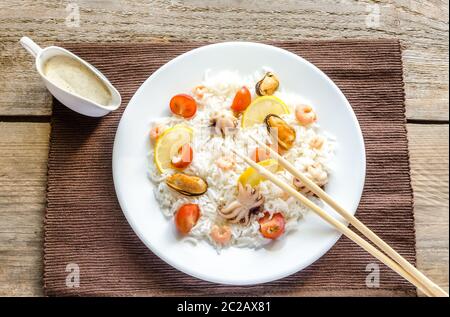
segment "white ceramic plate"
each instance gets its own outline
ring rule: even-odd
[[[113,172],[115,188],[120,205],[131,227],[152,252],[180,271],[204,280],[225,284],[244,285],[262,283],[285,277],[305,268],[326,253],[340,237],[339,233],[310,211],[299,225],[299,230],[265,248],[256,251],[251,249],[227,248],[220,255],[206,242],[196,246],[178,241],[172,220],[165,219],[153,195],[153,185],[148,177],[149,125],[155,118],[170,115],[168,105],[171,97],[181,92],[186,92],[202,80],[205,71],[235,70],[248,75],[267,66],[277,74],[284,89],[300,94],[312,102],[317,112],[322,129],[336,137],[339,144],[335,154],[334,169],[326,191],[351,212],[355,213],[362,193],[365,176],[365,150],[361,131],[355,115],[350,105],[340,90],[328,77],[312,64],[298,56],[280,48],[261,44],[242,42],[229,42],[205,46],[188,52],[174,59],[152,74],[137,91],[129,103],[121,119],[116,135],[113,153]]]

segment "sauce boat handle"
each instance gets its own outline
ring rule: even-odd
[[[29,53],[35,57],[42,51],[42,48],[31,39],[28,37],[25,36],[20,39],[20,43]]]

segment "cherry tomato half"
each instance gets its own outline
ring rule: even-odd
[[[272,218],[270,218],[270,214],[268,212],[264,212],[264,217],[259,219],[258,221],[260,225],[260,231],[265,238],[272,239],[276,239],[284,233],[285,229],[285,219],[282,213],[277,213],[273,214]]]
[[[173,96],[171,100],[170,101],[170,108],[173,113],[177,115],[181,116],[185,118],[190,118],[194,116],[197,110],[197,104],[195,100],[190,96],[186,94],[180,94]]]
[[[231,108],[234,112],[241,112],[243,111],[250,105],[251,101],[251,96],[250,92],[247,87],[243,86],[236,94],[234,98],[232,103]]]
[[[191,146],[187,143],[186,143],[178,149],[178,154],[173,157],[171,162],[174,167],[180,169],[181,169],[185,168],[190,165],[193,159],[193,150]]]
[[[178,210],[175,216],[175,223],[176,227],[181,234],[185,235],[189,233],[191,229],[195,226],[200,216],[200,207],[196,204],[183,204]]]

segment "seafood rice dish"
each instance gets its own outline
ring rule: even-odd
[[[289,239],[289,232],[297,230],[308,208],[263,177],[232,152],[234,150],[251,157],[254,161],[270,170],[297,190],[320,205],[320,201],[300,181],[284,170],[270,154],[250,139],[251,135],[272,148],[318,185],[325,188],[332,173],[331,163],[336,141],[319,127],[320,121],[311,103],[293,91],[286,91],[281,80],[274,71],[261,69],[252,74],[242,74],[232,71],[206,72],[202,81],[194,84],[170,99],[169,105],[161,105],[170,108],[169,116],[152,121],[149,128],[149,138],[151,145],[149,156],[149,178],[154,184],[154,195],[168,221],[173,221],[179,235],[183,237],[180,242],[209,243],[218,250],[229,247],[259,248],[277,239]]]

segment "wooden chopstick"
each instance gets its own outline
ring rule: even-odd
[[[428,289],[430,293],[436,296],[448,297],[448,294],[441,288],[433,282],[385,242],[377,235],[344,208],[329,195],[312,181],[302,173],[297,170],[293,165],[268,146],[254,137],[250,136],[255,142],[266,150],[270,152],[271,156],[277,159],[280,164],[288,171],[300,180],[303,184],[337,212],[339,214],[348,222],[395,261],[410,274],[414,276],[418,280]]]
[[[389,267],[429,296],[438,296],[437,294],[429,291],[417,278],[406,271],[397,263],[363,239],[345,225],[331,216],[310,200],[301,194],[290,185],[281,180],[274,174],[255,162],[251,159],[232,150],[235,154],[241,158],[263,176],[272,182],[286,192],[297,199],[317,214],[328,223],[336,228],[340,232],[357,244],[376,258]]]

